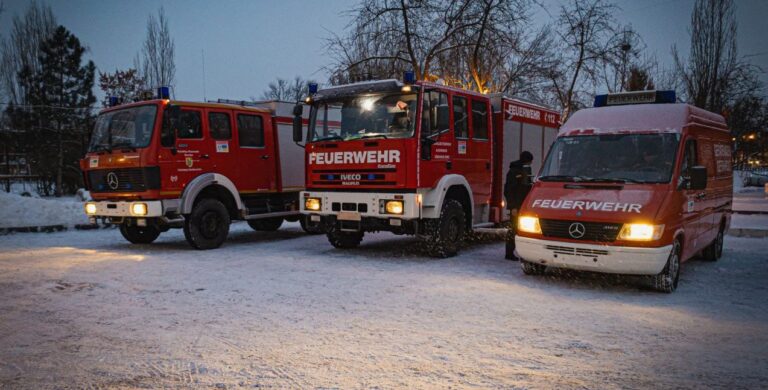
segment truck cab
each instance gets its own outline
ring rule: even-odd
[[[100,219],[119,225],[122,235],[131,243],[151,243],[163,232],[175,227],[183,228],[187,241],[196,249],[210,249],[220,246],[226,238],[231,220],[246,220],[254,230],[277,230],[284,220],[299,220],[299,193],[303,188],[303,150],[290,140],[291,104],[280,102],[264,102],[256,104],[230,101],[203,103],[156,99],[114,106],[103,110],[97,117],[88,152],[80,162],[86,185],[94,200],[85,204],[86,214],[94,221]]]
[[[681,263],[700,253],[707,259],[716,260],[721,256],[724,235],[729,226],[732,197],[731,140],[729,131],[722,116],[686,104],[676,103],[673,91],[643,91],[639,92],[597,96],[596,107],[578,111],[563,125],[519,214],[516,246],[525,274],[541,274],[548,267],[648,276],[653,286],[660,291],[671,292],[677,287]]]

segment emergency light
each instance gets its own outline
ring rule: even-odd
[[[170,88],[167,86],[162,86],[157,88],[157,98],[160,99],[170,99]]]
[[[412,71],[405,71],[403,75],[403,82],[406,84],[414,84],[416,81],[415,77],[415,73]]]
[[[676,103],[676,95],[674,90],[670,90],[660,91],[652,90],[650,91],[638,91],[607,94],[599,95],[595,96],[594,107],[615,106],[620,105],[643,104],[672,103]]]
[[[119,103],[120,102],[118,97],[116,96],[109,96],[108,99],[108,103],[109,107],[113,107],[118,105]]]
[[[308,91],[310,95],[313,95],[317,93],[318,91],[318,84],[316,83],[309,83],[308,86]]]

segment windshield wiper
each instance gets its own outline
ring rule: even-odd
[[[389,138],[387,136],[387,135],[379,133],[377,134],[370,134],[358,136],[350,138],[347,138],[347,140],[351,140],[366,139],[381,137],[385,139]]]
[[[579,182],[591,180],[591,178],[582,176],[557,175],[556,175],[549,175],[545,176],[538,177],[538,180],[543,181],[554,181],[552,182],[562,181]]]
[[[119,143],[111,146],[114,149],[126,149],[134,151],[136,151],[136,147],[129,143]]]
[[[642,181],[634,180],[636,179],[626,178],[590,178],[583,181],[589,182],[593,182],[614,183],[643,183]]]
[[[345,139],[338,135],[332,135],[330,136],[313,140],[313,142],[317,142],[335,140],[343,140]]]

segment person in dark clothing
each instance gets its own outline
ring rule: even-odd
[[[511,260],[518,260],[514,253],[515,249],[515,237],[517,225],[517,219],[518,211],[531,188],[531,183],[528,166],[533,160],[533,155],[527,151],[523,151],[520,156],[519,160],[511,162],[509,168],[506,178],[504,188],[504,193],[507,209],[510,210],[510,219],[507,232],[506,241],[506,249],[505,258]]]

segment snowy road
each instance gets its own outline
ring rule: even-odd
[[[456,258],[441,260],[412,255],[416,241],[387,234],[367,236],[360,250],[334,251],[322,236],[305,236],[295,224],[274,233],[256,233],[239,223],[223,248],[207,252],[190,250],[179,231],[167,232],[152,246],[131,246],[114,230],[44,234],[18,234],[0,237],[0,388],[102,387],[127,388],[143,387],[294,388],[336,387],[343,388],[693,388],[697,387],[758,388],[768,384],[768,240],[727,237],[724,257],[718,264],[695,260],[685,264],[679,290],[668,296],[640,289],[632,280],[576,274],[525,277],[516,263],[504,261],[502,243],[489,241],[475,244]]]

